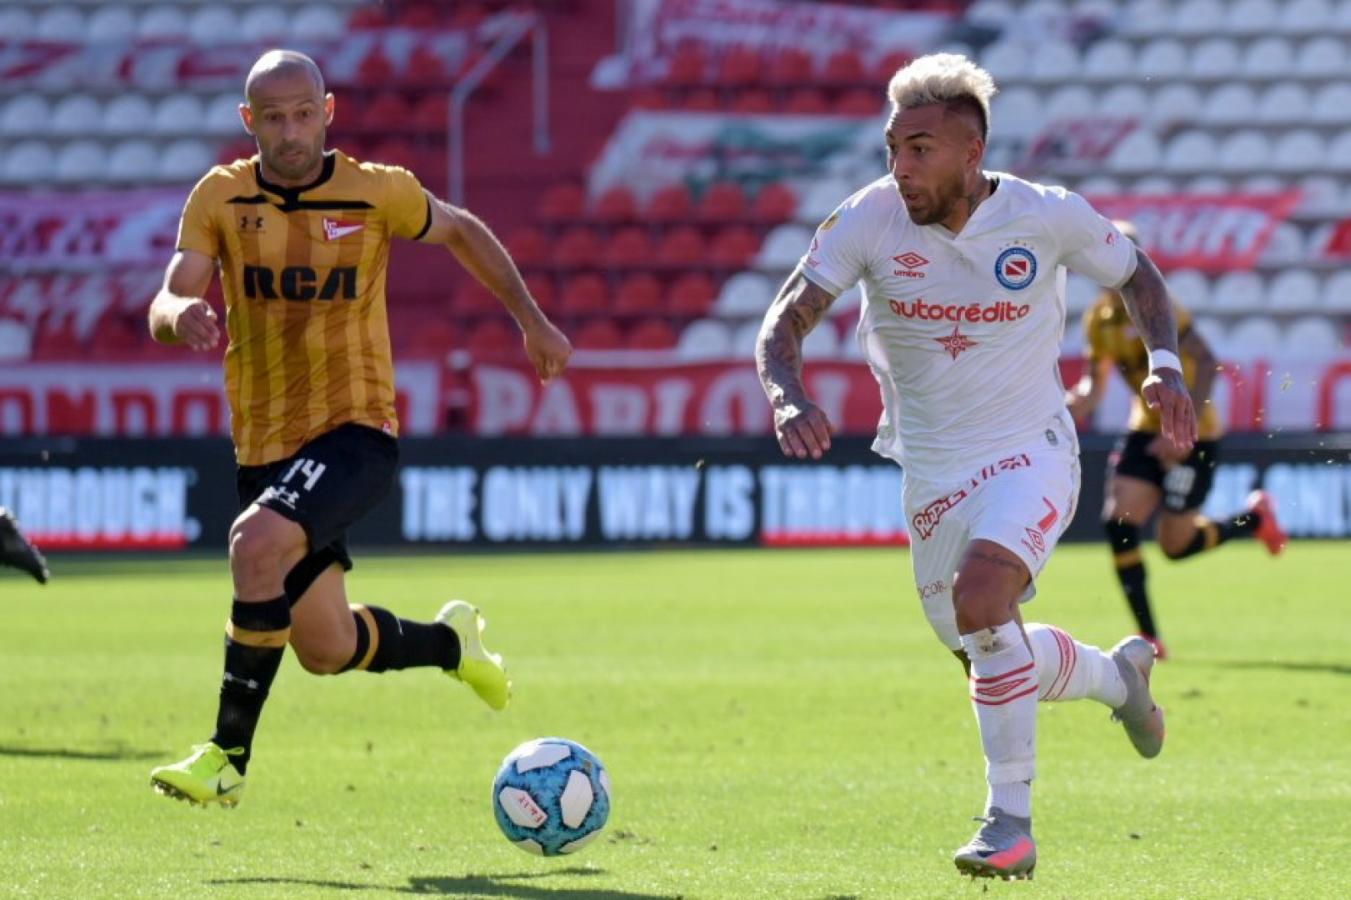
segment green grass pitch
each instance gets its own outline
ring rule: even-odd
[[[1040,863],[1032,883],[967,882],[954,872],[949,854],[970,836],[984,793],[978,738],[958,666],[932,636],[915,596],[904,551],[873,550],[361,557],[348,583],[351,598],[427,619],[452,595],[477,601],[489,619],[489,645],[507,655],[517,687],[513,706],[498,716],[436,671],[310,677],[288,657],[264,714],[244,801],[236,811],[194,809],[152,794],[149,767],[181,756],[211,733],[229,588],[224,560],[55,561],[55,581],[44,590],[6,572],[0,591],[0,897],[372,897],[422,894],[474,898],[788,898],[911,897],[1198,898],[1346,896],[1351,872],[1351,594],[1351,552],[1345,543],[1295,543],[1275,562],[1247,543],[1180,565],[1148,556],[1159,615],[1175,659],[1156,669],[1156,695],[1168,711],[1168,742],[1160,759],[1142,762],[1099,704],[1042,705],[1034,818]],[[605,835],[576,857],[540,861],[508,845],[492,821],[489,792],[498,762],[519,741],[548,734],[577,738],[597,752],[613,774],[614,809]],[[1103,546],[1059,549],[1026,618],[1060,624],[1085,641],[1109,646],[1129,629]]]

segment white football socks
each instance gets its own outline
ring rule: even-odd
[[[1036,665],[1039,684],[1039,699],[1045,702],[1068,701],[1088,697],[1115,709],[1125,702],[1127,691],[1116,664],[1110,655],[1096,647],[1078,642],[1057,627],[1036,623],[1027,623],[1025,629]]]
[[[961,636],[962,647],[971,663],[970,694],[977,719],[987,766],[986,776],[991,790],[986,807],[997,806],[1013,816],[1030,817],[1030,782],[1035,773],[1036,707],[1039,689],[1037,666],[1017,622],[1008,623]]]

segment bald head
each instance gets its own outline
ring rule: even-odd
[[[315,96],[324,97],[325,91],[323,76],[317,64],[308,56],[300,52],[288,50],[272,50],[264,54],[255,62],[246,79],[245,95],[251,102],[262,92],[267,91],[269,87],[283,82],[290,83],[303,79],[311,83]]]

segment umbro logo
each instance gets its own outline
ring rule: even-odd
[[[894,270],[893,275],[910,278],[925,278],[926,274],[917,270],[929,264],[929,260],[915,251],[907,251],[891,258],[902,267]]]
[[[323,218],[323,226],[326,240],[333,241],[360,231],[365,227],[362,223],[355,223]]]

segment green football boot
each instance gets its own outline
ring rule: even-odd
[[[508,705],[511,695],[511,685],[501,655],[488,652],[482,642],[482,632],[486,623],[478,609],[463,600],[451,600],[440,610],[435,621],[449,627],[457,636],[460,646],[460,660],[457,668],[444,670],[449,676],[466,684],[492,709],[500,711]]]

